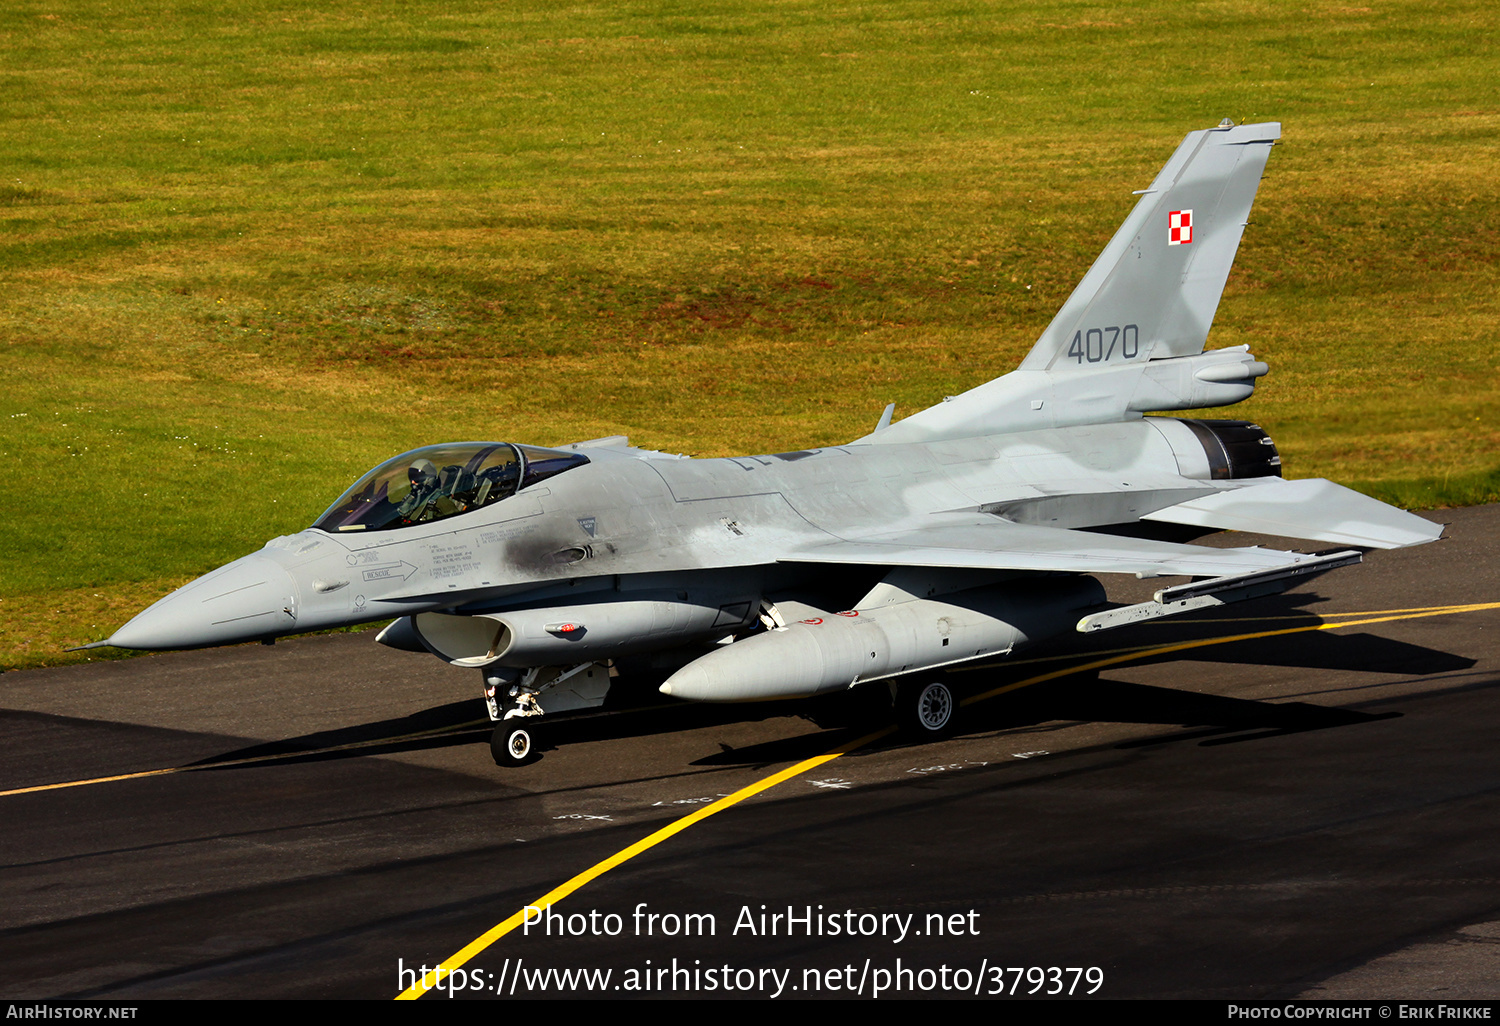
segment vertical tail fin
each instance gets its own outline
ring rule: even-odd
[[[1227,121],[1219,127],[1189,133],[1017,369],[857,441],[890,444],[1117,421],[1139,417],[1145,412],[1228,405],[1248,398],[1267,367],[1241,348],[1202,353],[1272,145],[1281,136],[1279,123],[1235,126]]]
[[[1281,136],[1279,123],[1226,126],[1189,133],[1018,368],[1027,371],[1079,369],[1120,362],[1195,355],[1202,351],[1273,143]]]

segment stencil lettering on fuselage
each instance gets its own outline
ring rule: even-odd
[[[430,546],[431,574],[435,579],[443,579],[461,576],[480,569],[480,563],[474,556],[472,549],[466,544]]]

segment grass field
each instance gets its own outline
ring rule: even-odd
[[[1231,118],[1284,123],[1209,346],[1249,343],[1273,372],[1232,416],[1254,418],[1275,435],[1291,477],[1325,476],[1413,507],[1500,499],[1500,348],[1496,268],[1500,244],[1500,16],[1485,2],[931,3],[543,3],[179,3],[12,0],[1,12],[0,364],[0,466],[10,487],[5,568],[0,574],[0,665],[64,662],[60,647],[100,638],[170,587],[307,524],[358,474],[391,454],[438,440],[492,438],[549,444],[622,432],[639,445],[711,456],[841,442],[868,430],[889,400],[905,415],[1011,368],[1035,338],[1185,132]]]

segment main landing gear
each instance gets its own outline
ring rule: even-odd
[[[929,678],[900,684],[896,690],[895,703],[899,725],[910,735],[919,740],[934,740],[948,736],[956,729],[959,709],[958,701],[951,687],[942,678]]]

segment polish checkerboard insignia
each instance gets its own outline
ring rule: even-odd
[[[1169,211],[1169,234],[1168,245],[1177,245],[1188,244],[1192,242],[1192,209]]]

